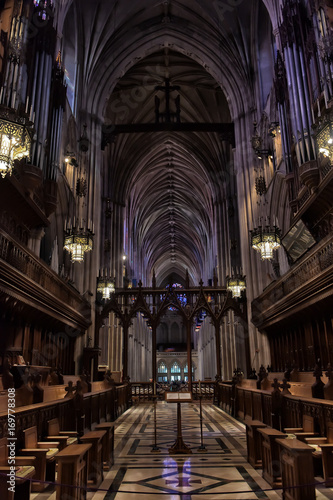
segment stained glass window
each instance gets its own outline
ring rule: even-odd
[[[163,363],[161,363],[158,368],[158,372],[161,373],[167,373],[167,368],[165,364]]]

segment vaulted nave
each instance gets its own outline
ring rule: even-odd
[[[286,500],[332,499],[333,471],[333,0],[0,0],[0,500],[76,500],[163,495],[174,498],[279,498],[282,494]],[[203,403],[203,436],[198,414]],[[156,402],[156,444],[153,428]],[[106,489],[94,495],[89,488]]]

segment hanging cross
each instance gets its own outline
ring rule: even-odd
[[[166,102],[165,111],[165,118],[166,116],[165,123],[171,123],[170,117],[171,119],[170,108],[170,93],[176,90],[180,90],[180,87],[175,85],[174,86],[170,85],[170,79],[166,77],[165,82],[165,86],[156,86],[155,88],[156,92],[158,90],[165,92],[165,98]],[[177,122],[181,121],[180,120],[180,113],[179,96],[177,96],[176,101],[176,105],[177,109],[176,114]],[[156,120],[158,123],[159,113],[159,98],[155,99],[155,104]]]

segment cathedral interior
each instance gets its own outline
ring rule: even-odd
[[[325,0],[0,0],[0,492],[5,500],[23,500],[171,498],[176,499],[218,498],[333,499],[333,71],[333,1]],[[11,438],[17,467],[10,470]],[[66,442],[60,437],[69,428]],[[15,487],[10,490],[11,472]]]

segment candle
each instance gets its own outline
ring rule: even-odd
[[[28,114],[29,98],[29,96],[27,96],[26,104],[25,113],[26,114]]]

